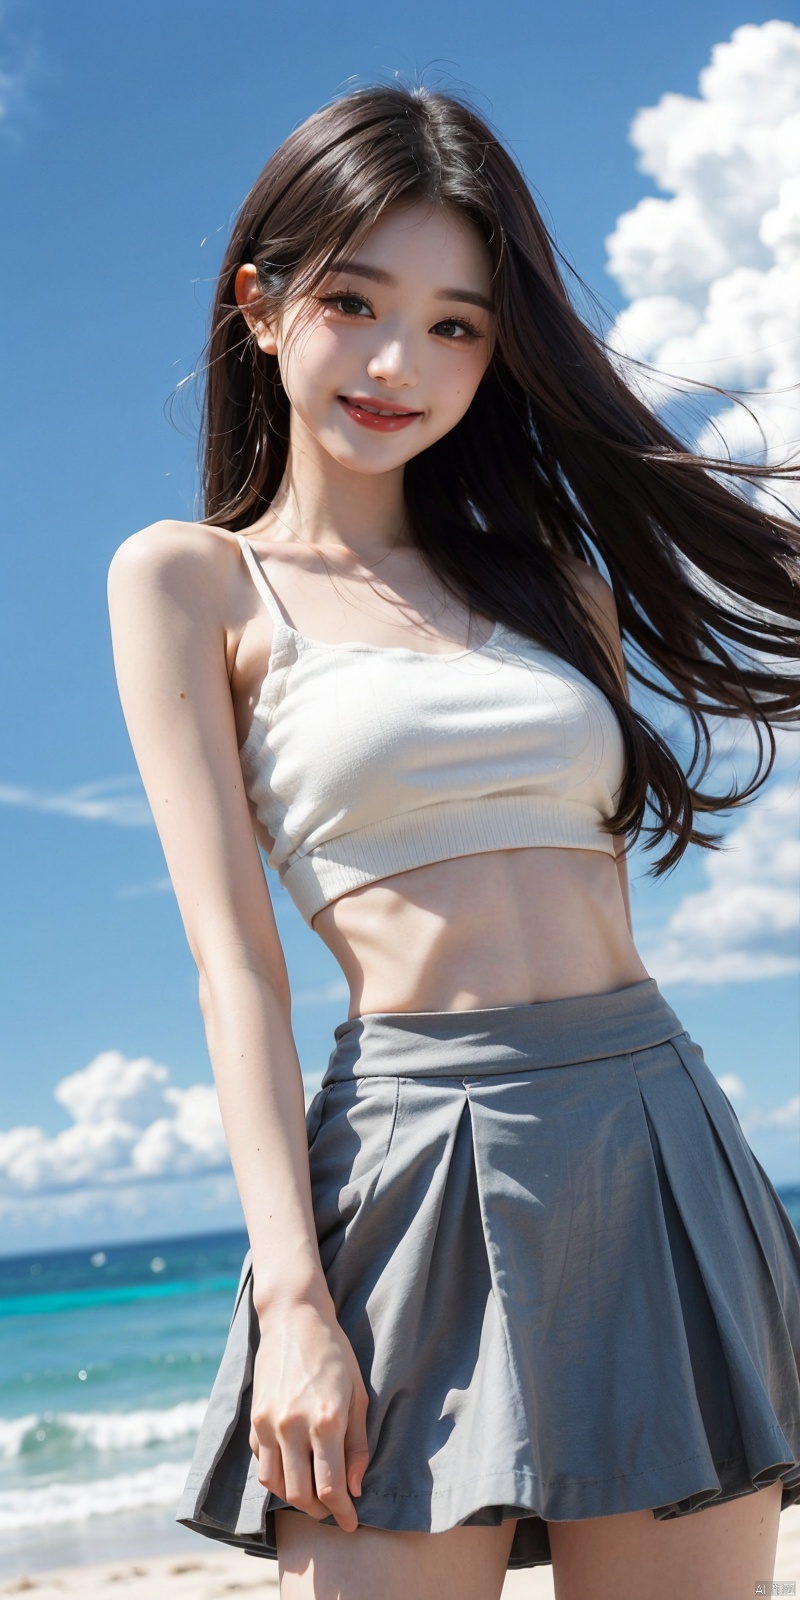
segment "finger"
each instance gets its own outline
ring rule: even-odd
[[[352,1495],[360,1496],[363,1479],[370,1457],[366,1426],[368,1399],[365,1391],[354,1397],[344,1444],[347,1484]]]
[[[249,1436],[249,1446],[258,1463],[258,1482],[284,1500],[284,1484],[281,1454],[273,1431],[261,1417],[256,1421],[252,1415]]]
[[[281,1437],[282,1464],[285,1487],[285,1498],[289,1504],[313,1516],[318,1520],[328,1513],[315,1494],[307,1430],[302,1433],[294,1433]]]
[[[274,1430],[263,1416],[251,1412],[249,1435],[249,1447],[254,1455],[258,1456],[260,1449],[263,1445],[274,1449],[276,1442]]]
[[[356,1509],[347,1491],[344,1440],[341,1434],[334,1433],[331,1427],[322,1431],[313,1431],[311,1435],[314,1453],[313,1464],[316,1493],[319,1500],[345,1531],[354,1531],[359,1524]]]
[[[260,1444],[258,1454],[258,1482],[265,1488],[269,1490],[279,1498],[288,1502],[288,1497],[285,1490],[285,1483],[283,1465],[280,1450],[276,1444]]]

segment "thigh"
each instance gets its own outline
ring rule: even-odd
[[[291,1509],[275,1511],[276,1540],[278,1548],[281,1600],[377,1600],[451,1600],[500,1600],[516,1523],[512,1518],[496,1526],[460,1526],[442,1533],[397,1532],[360,1525],[352,1535],[335,1526],[322,1525],[304,1513]]]
[[[674,1600],[678,1594],[692,1595],[692,1600],[752,1600],[758,1584],[772,1581],[777,1542],[782,1486],[777,1483],[725,1503],[665,1521],[654,1519],[651,1510],[576,1521],[548,1523],[554,1575],[556,1600],[612,1600],[623,1594],[647,1596],[647,1600]]]

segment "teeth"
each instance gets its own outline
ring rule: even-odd
[[[410,414],[406,412],[399,413],[389,412],[372,407],[365,403],[356,401],[352,403],[355,409],[359,409],[374,415],[384,417],[396,417]]]

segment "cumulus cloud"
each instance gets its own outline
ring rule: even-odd
[[[800,177],[797,154],[800,144],[800,27],[782,20],[735,28],[730,40],[717,44],[699,78],[697,97],[671,93],[636,114],[629,132],[641,168],[669,198],[649,196],[621,216],[606,242],[609,272],[630,300],[607,338],[612,348],[650,364],[687,387],[685,380],[770,392],[747,401],[756,419],[737,406],[723,408],[696,440],[702,453],[773,462],[793,453],[800,438],[800,396],[779,391],[800,383]],[[626,374],[657,406],[674,397],[674,389],[626,368]],[[797,489],[782,485],[780,495],[800,505]]]
[[[65,791],[50,793],[22,785],[0,784],[0,804],[32,811],[63,815],[87,821],[102,821],[126,827],[150,826],[153,822],[151,810],[140,784],[134,779],[123,777],[74,787]]]
[[[169,1077],[168,1069],[145,1057],[129,1059],[116,1050],[99,1053],[87,1067],[60,1080],[54,1091],[54,1098],[70,1115],[76,1124],[99,1123],[118,1117],[127,1123],[143,1129],[163,1107],[166,1083]]]
[[[31,1196],[82,1189],[119,1188],[156,1180],[228,1171],[229,1160],[214,1086],[199,1083],[182,1089],[170,1084],[168,1068],[147,1058],[130,1059],[117,1051],[104,1051],[84,1068],[60,1080],[54,1091],[55,1098],[72,1120],[68,1127],[49,1137],[39,1126],[19,1126],[0,1133],[0,1196]]]
[[[743,820],[730,830],[721,853],[704,853],[705,888],[684,895],[653,942],[639,940],[643,958],[658,983],[704,985],[731,982],[752,982],[800,972],[800,791],[795,783],[777,783],[743,815]]]
[[[226,1209],[237,1205],[226,1143],[214,1084],[172,1085],[168,1068],[148,1057],[129,1058],[117,1050],[102,1051],[85,1067],[61,1079],[54,1088],[54,1099],[71,1120],[68,1126],[52,1136],[36,1125],[22,1125],[0,1132],[0,1221],[22,1216],[17,1206],[52,1197],[57,1212],[44,1210],[41,1217],[92,1216],[99,1196],[130,1217],[153,1210],[145,1191],[175,1180],[215,1179]],[[304,1082],[306,1106],[319,1086],[317,1077]]]

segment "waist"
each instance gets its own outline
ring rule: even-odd
[[[687,1032],[651,977],[619,990],[523,1004],[456,1011],[377,1012],[346,1019],[334,1028],[334,1044],[321,1087],[336,1081],[369,1076],[412,1076],[455,1077],[501,1074],[563,1066],[606,1059],[660,1044]]]
[[[348,1016],[401,1011],[439,1011],[538,1002],[571,995],[619,990],[651,975],[637,953],[628,924],[615,856],[592,850],[529,848],[460,857],[415,869],[346,894],[314,916],[313,928],[329,949],[349,986]]]

